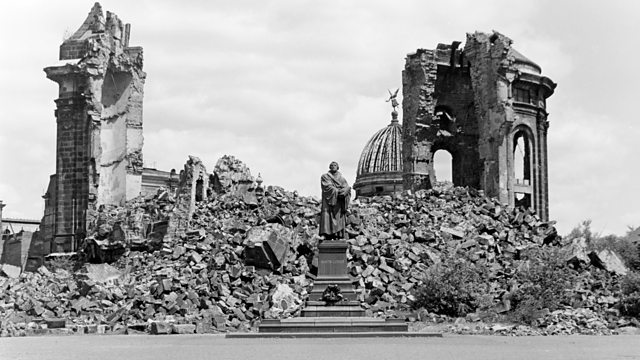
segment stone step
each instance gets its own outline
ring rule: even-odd
[[[308,300],[310,301],[306,301],[305,305],[308,306],[315,306],[332,307],[336,307],[341,306],[345,307],[349,306],[350,307],[356,307],[360,308],[362,304],[358,301],[347,301],[345,300],[338,303],[333,304],[329,305],[324,301],[314,301]]]
[[[313,290],[309,295],[308,299],[310,300],[308,301],[318,302],[322,301],[323,303],[322,298],[323,292],[317,291],[313,292]],[[357,294],[353,292],[342,292],[343,298],[344,301],[351,302],[357,301]]]
[[[305,318],[313,317],[324,318],[347,317],[351,318],[356,317],[365,317],[365,310],[358,306],[311,306],[307,305],[301,312],[301,316]]]
[[[331,323],[348,323],[359,324],[364,323],[368,324],[385,323],[386,321],[385,319],[369,317],[362,317],[358,318],[339,316],[332,316],[334,317],[298,318],[290,318],[278,320],[282,323],[320,323],[324,324]],[[399,319],[392,319],[392,320],[404,323],[404,321]]]
[[[329,278],[317,279],[314,283],[313,287],[309,295],[309,300],[314,301],[321,301],[324,292],[328,286],[333,285],[338,285],[341,293],[346,301],[356,301],[359,292],[354,289],[352,282],[349,278],[344,277],[340,278]]]
[[[347,282],[351,284],[354,281],[352,277],[346,275],[343,275],[339,276],[318,276],[314,281],[314,283],[338,283]]]
[[[259,332],[264,333],[322,333],[345,332],[404,332],[408,331],[408,326],[403,320],[397,319],[383,319],[363,317],[305,317],[276,320],[271,320],[265,319],[259,326]]]
[[[438,337],[442,337],[442,333],[429,332],[383,331],[378,331],[376,332],[261,332],[255,333],[237,332],[227,333],[225,337],[230,338],[258,339],[261,338],[340,338],[370,338],[375,337],[379,338],[386,337],[408,337],[415,338]]]

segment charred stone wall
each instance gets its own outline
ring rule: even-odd
[[[119,205],[140,194],[142,167],[142,111],[143,89],[146,74],[142,70],[142,48],[128,46],[130,25],[125,25],[116,15],[109,12],[104,16],[100,4],[96,3],[80,28],[60,46],[60,65],[44,68],[48,78],[59,84],[59,97],[56,101],[57,139],[56,160],[55,191],[47,192],[56,198],[48,198],[46,213],[53,214],[53,241],[52,251],[73,251],[77,239],[84,234],[87,208],[103,204]]]
[[[439,44],[435,50],[420,49],[407,56],[403,77],[403,156],[404,188],[414,190],[431,187],[435,180],[433,156],[437,150],[446,150],[452,155],[452,182],[458,186],[467,186],[484,190],[486,194],[512,206],[521,205],[534,208],[544,219],[548,218],[548,199],[546,137],[547,121],[546,100],[553,92],[556,84],[542,75],[540,67],[512,48],[510,39],[496,32],[490,34],[476,33],[468,34],[464,49],[458,49],[461,43],[456,41],[450,45]],[[519,164],[516,150],[523,154]]]

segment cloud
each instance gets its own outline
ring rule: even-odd
[[[628,225],[640,225],[640,218],[633,202],[627,202],[640,192],[640,183],[630,174],[637,173],[633,163],[636,139],[640,136],[640,131],[614,125],[619,121],[607,114],[592,114],[578,108],[560,109],[553,119],[549,132],[549,165],[551,217],[557,219],[561,230],[567,232],[581,221],[587,219],[593,219],[594,229],[608,233],[624,233]]]

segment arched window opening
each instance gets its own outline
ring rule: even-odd
[[[533,144],[530,135],[525,130],[520,130],[514,134],[513,141],[513,159],[514,193],[514,204],[516,207],[533,208],[532,197],[533,192],[532,161]]]
[[[514,151],[513,155],[514,161],[514,175],[516,184],[526,186],[531,185],[531,148],[530,143],[524,132],[518,132],[514,138]]]
[[[203,201],[204,194],[203,183],[203,179],[201,178],[196,181],[195,201]]]
[[[453,165],[453,158],[450,152],[444,149],[440,149],[435,152],[433,156],[433,163],[434,175],[437,185],[453,185],[452,171]]]

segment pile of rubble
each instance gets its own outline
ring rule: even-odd
[[[554,227],[527,211],[507,209],[494,200],[478,196],[475,192],[460,188],[443,191],[434,190],[411,193],[401,193],[391,196],[362,199],[354,204],[355,239],[350,240],[353,263],[352,275],[356,276],[363,291],[363,299],[374,313],[389,314],[396,310],[407,311],[414,300],[413,291],[422,283],[424,274],[430,266],[439,263],[443,257],[462,252],[471,261],[488,269],[496,279],[509,272],[514,266],[513,262],[527,249],[558,241],[558,237]],[[501,289],[496,289],[496,298]]]
[[[306,235],[297,233],[304,222],[308,227],[307,235],[311,236],[315,222],[318,205],[316,199],[299,197],[278,187],[256,188],[246,180],[252,180],[247,168],[231,157],[224,157],[217,167],[237,174],[214,173],[211,182],[225,186],[213,194],[200,196],[197,192],[206,193],[208,187],[200,188],[198,176],[187,176],[194,182],[182,185],[175,197],[162,190],[156,196],[133,201],[125,207],[102,207],[92,218],[90,235],[85,242],[84,254],[88,260],[100,262],[118,257],[112,265],[100,264],[99,270],[91,263],[74,272],[59,270],[52,273],[43,267],[37,273],[26,273],[17,278],[0,278],[0,326],[5,336],[34,332],[50,325],[47,319],[66,319],[66,327],[82,332],[101,331],[95,324],[111,331],[187,332],[242,331],[254,327],[261,318],[293,316],[299,310],[310,283],[305,275],[309,269],[304,255],[299,259],[291,249],[295,247],[306,248],[310,260],[313,246],[303,241]],[[197,158],[191,158],[187,165],[186,174],[202,174],[202,165]],[[245,202],[248,193],[255,201]],[[111,275],[91,275],[97,272]]]
[[[36,332],[60,323],[76,332],[122,332],[181,333],[252,330],[262,319],[296,316],[308,295],[317,265],[319,201],[315,198],[302,196],[275,186],[263,186],[260,178],[254,179],[246,166],[233,157],[223,157],[210,176],[198,158],[189,157],[177,194],[161,191],[153,197],[136,199],[125,207],[103,208],[91,215],[90,230],[84,249],[85,259],[102,264],[87,263],[75,271],[41,269],[15,278],[0,277],[0,330],[4,336]],[[509,308],[503,296],[513,284],[515,271],[526,261],[527,249],[565,245],[568,261],[574,266],[611,268],[599,271],[595,282],[588,271],[583,272],[583,308],[560,310],[544,314],[530,333],[562,334],[567,333],[609,333],[614,326],[630,324],[612,311],[617,301],[610,288],[615,285],[615,273],[625,270],[608,254],[586,254],[581,243],[563,244],[552,223],[543,222],[530,211],[508,208],[469,189],[451,188],[353,200],[348,220],[349,270],[367,315],[443,322],[445,317],[413,309],[417,291],[423,283],[425,271],[446,257],[459,255],[488,270],[493,282],[488,293],[495,305],[495,313],[507,312]],[[461,333],[473,328],[487,330],[473,314],[466,320],[476,325],[462,327]],[[493,333],[528,333],[521,327],[507,327]]]

